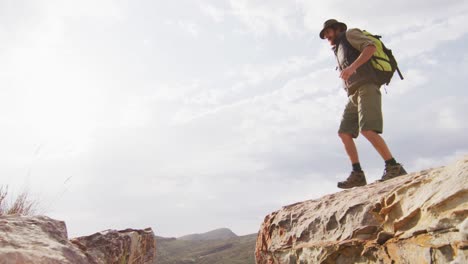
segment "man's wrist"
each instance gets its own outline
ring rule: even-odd
[[[352,70],[354,73],[357,69],[357,68],[355,64],[353,63],[349,66],[350,70]]]

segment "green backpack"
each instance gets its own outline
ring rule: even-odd
[[[399,69],[395,58],[393,55],[391,50],[387,48],[381,40],[382,37],[378,35],[374,35],[364,30],[363,29],[363,33],[367,36],[372,39],[375,44],[376,48],[377,48],[371,60],[371,64],[376,72],[377,78],[380,85],[386,84],[387,85],[389,84],[393,75],[395,71],[397,71],[401,80],[404,79]]]

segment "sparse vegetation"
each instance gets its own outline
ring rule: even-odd
[[[28,192],[24,191],[18,195],[14,198],[8,195],[8,186],[0,186],[0,216],[7,215],[34,215],[37,211],[37,203],[29,199]]]
[[[162,264],[216,264],[220,263],[225,264],[255,264],[254,252],[257,234],[252,234],[227,239],[205,240],[184,240],[156,237],[157,241],[157,254],[155,263]]]

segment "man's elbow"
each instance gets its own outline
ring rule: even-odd
[[[366,45],[365,51],[371,54],[374,54],[377,49],[378,48],[374,45],[368,45],[367,47]]]

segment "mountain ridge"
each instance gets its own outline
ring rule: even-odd
[[[238,237],[238,235],[233,232],[228,228],[219,228],[207,232],[201,233],[195,233],[177,237],[178,240],[217,240],[222,239],[220,240]]]
[[[157,245],[156,263],[161,264],[187,264],[191,263],[204,264],[213,264],[217,263],[230,264],[255,264],[254,252],[255,250],[255,243],[258,233],[253,233],[234,237],[222,239],[192,240],[183,240],[175,238],[166,238],[156,236]]]

